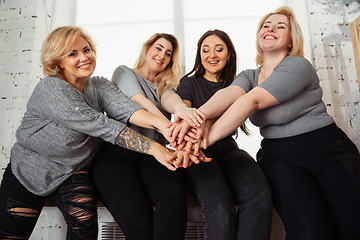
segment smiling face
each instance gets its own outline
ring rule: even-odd
[[[200,55],[202,64],[206,71],[204,75],[205,78],[211,81],[218,81],[216,77],[222,71],[226,64],[228,59],[230,58],[230,54],[226,45],[217,35],[210,35],[204,39],[201,45],[201,51]]]
[[[146,56],[145,63],[147,68],[152,72],[156,74],[164,70],[168,65],[171,60],[173,48],[171,42],[170,42],[163,38],[159,38],[159,39],[155,41],[155,43],[151,45],[146,54]]]
[[[89,44],[84,38],[80,37],[77,42],[74,46],[70,54],[62,59],[59,63],[59,65],[62,69],[62,73],[61,75],[63,79],[72,84],[81,80],[85,80],[92,75],[95,69],[96,63],[95,55],[91,48]]]
[[[258,35],[258,43],[260,47],[264,53],[268,52],[279,51],[287,54],[288,51],[291,46],[291,35],[290,24],[289,20],[285,15],[281,14],[275,14],[268,17],[265,21]]]

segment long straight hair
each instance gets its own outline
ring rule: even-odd
[[[234,45],[229,36],[225,32],[221,30],[216,29],[214,30],[210,30],[206,32],[202,35],[198,41],[197,46],[196,58],[193,69],[183,77],[187,77],[193,74],[193,76],[202,76],[205,74],[206,70],[201,63],[201,47],[204,40],[208,37],[214,35],[218,36],[226,45],[229,53],[230,53],[230,57],[223,69],[217,74],[217,79],[223,82],[223,88],[228,87],[233,81],[236,76],[237,60],[237,56]],[[246,126],[244,122],[239,128],[247,135],[251,134],[249,130]],[[237,137],[237,130],[236,135]]]
[[[236,53],[235,48],[229,36],[223,31],[217,29],[213,30],[209,30],[202,35],[198,41],[197,45],[197,49],[195,63],[193,69],[183,77],[187,77],[194,73],[193,76],[202,76],[205,74],[206,70],[201,63],[201,46],[204,40],[208,37],[214,35],[218,36],[226,45],[229,53],[230,53],[230,57],[225,66],[218,74],[217,79],[223,82],[223,87],[226,87],[230,85],[234,79],[236,75],[237,54]]]

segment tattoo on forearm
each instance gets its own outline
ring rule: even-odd
[[[158,132],[160,132],[160,131],[156,126],[152,125],[151,126],[152,128]]]
[[[153,140],[150,139],[127,127],[125,127],[120,133],[117,137],[116,140],[115,144],[127,149],[129,149],[138,152],[148,154],[153,144]]]

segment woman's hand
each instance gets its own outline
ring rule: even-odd
[[[177,161],[178,153],[173,150],[165,147],[160,144],[156,143],[158,144],[153,144],[151,153],[153,153],[151,155],[155,157],[155,159],[170,170],[174,171],[179,167],[177,167],[171,164],[172,163]]]
[[[216,119],[206,120],[206,121],[203,128],[201,130],[201,137],[202,143],[201,147],[205,149],[206,149],[209,143],[208,137],[210,128],[213,124],[218,118],[214,118]],[[197,136],[195,137],[199,137],[199,131],[197,131]],[[211,145],[214,143],[209,144]]]
[[[173,91],[166,91],[161,97],[161,104],[164,110],[170,113],[173,113],[174,115],[175,122],[179,122],[181,118],[182,119],[188,122],[190,126],[194,126],[192,127],[198,126],[203,123],[205,115],[200,111],[194,108],[191,108],[191,104],[189,101],[185,100],[183,101],[178,94],[177,94]]]
[[[199,161],[206,162],[210,162],[212,159],[205,156],[205,154],[201,151],[199,152],[197,156],[192,153],[189,153],[189,154],[182,150],[178,150],[174,153],[177,153],[177,159],[172,161],[171,164],[175,166],[175,168],[177,168],[181,167],[186,168],[192,165],[192,163],[198,164],[201,162]]]
[[[170,143],[173,144],[176,142],[176,145],[180,144],[185,139],[186,141],[190,141],[194,143],[196,142],[196,139],[192,140],[188,133],[191,126],[185,121],[183,120],[179,122],[181,123],[176,123],[174,122],[168,125],[168,135],[171,139],[170,138]]]
[[[200,126],[204,121],[205,116],[202,112],[195,108],[190,108],[188,107],[184,104],[182,108],[174,112],[174,122],[178,122],[182,119],[186,121],[190,126],[195,127],[200,127]]]

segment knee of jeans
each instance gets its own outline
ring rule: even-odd
[[[65,208],[66,212],[73,218],[68,223],[68,227],[79,236],[83,237],[85,239],[92,239],[88,236],[92,236],[97,233],[97,204],[95,194],[94,196],[92,187],[86,184],[81,184],[81,182],[76,183],[78,184],[71,185],[64,189],[60,190],[68,193],[63,196],[63,201],[66,202]],[[85,171],[74,173],[77,174],[88,173]]]
[[[6,210],[9,214],[16,218],[23,219],[27,221],[36,221],[40,214],[40,210],[35,208],[35,207],[30,206],[18,201],[12,200],[14,199],[9,198],[7,201]],[[10,239],[14,240],[15,239],[28,239],[29,236],[25,236],[20,232],[22,231],[16,231],[16,234],[12,234],[7,232],[1,231],[0,232],[0,239]]]
[[[236,212],[236,210],[233,204],[232,205],[232,201],[227,201],[225,202],[221,201],[220,201],[216,203],[218,204],[208,204],[202,203],[202,207],[205,215],[211,215],[218,216],[220,219],[222,215],[223,216],[231,216],[231,215],[235,216]]]
[[[0,239],[3,240],[17,240],[17,239],[19,240],[28,239],[28,236],[16,236],[8,234],[2,231],[0,231]]]
[[[94,201],[93,197],[86,194],[81,195],[73,196],[73,205],[67,205],[66,210],[70,215],[74,217],[75,221],[71,220],[68,224],[68,228],[69,228],[79,236],[83,237],[85,239],[93,239],[89,237],[97,234],[97,220],[96,205]],[[90,206],[90,208],[82,207],[83,206]]]
[[[272,197],[272,190],[270,185],[268,184],[264,184],[260,187],[259,187],[249,195],[252,196],[248,199],[246,200],[250,201],[254,201],[256,202],[257,200],[261,202],[267,201],[271,203]]]
[[[27,205],[21,202],[13,200],[14,199],[8,199],[7,204],[7,212],[13,216],[18,218],[22,218],[26,219],[31,220],[37,219],[41,211],[33,207]]]

